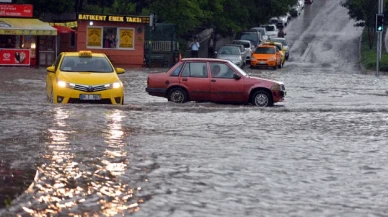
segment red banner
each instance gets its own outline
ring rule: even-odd
[[[0,16],[13,17],[33,17],[33,5],[29,4],[0,4]]]
[[[28,49],[0,49],[0,65],[19,65],[23,66],[30,65],[30,50]]]

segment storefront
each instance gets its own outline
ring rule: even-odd
[[[44,66],[51,65],[54,61],[57,54],[56,45],[57,33],[57,29],[52,27],[47,23],[42,22],[38,19],[28,18],[4,18],[0,17],[0,65],[21,66],[29,66],[40,65]]]
[[[149,16],[126,16],[104,15],[78,14],[78,24],[76,37],[77,39],[77,50],[90,50],[94,52],[101,52],[106,54],[115,65],[119,65],[142,66],[144,59],[144,26],[149,24],[150,18]]]

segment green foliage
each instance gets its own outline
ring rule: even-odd
[[[210,0],[114,0],[15,0],[15,3],[28,3],[34,5],[34,11],[37,17],[43,13],[52,13],[59,14],[67,12],[75,12],[75,5],[81,4],[82,12],[86,13],[107,14],[129,15],[133,14],[138,15],[148,15],[152,12],[157,14],[158,20],[157,22],[172,23],[177,25],[177,35],[183,37],[191,34],[199,28],[212,28],[218,33],[225,36],[235,34],[236,32],[266,23],[271,17],[285,15],[289,9],[289,5],[295,5],[298,0]]]
[[[378,0],[347,0],[341,5],[344,7],[348,9],[348,13],[351,19],[353,19],[357,22],[355,26],[361,26],[374,27],[376,23],[376,14],[378,10]],[[384,5],[386,1],[384,0]]]
[[[374,44],[371,49],[369,43],[369,37],[367,28],[364,28],[364,30],[362,34],[361,47],[361,64],[368,70],[376,70],[376,59],[377,51],[376,44]],[[380,62],[379,63],[380,69],[378,70],[388,72],[388,53],[386,52],[384,40],[383,39],[383,44],[382,57]],[[377,36],[374,36],[372,40],[377,40]]]

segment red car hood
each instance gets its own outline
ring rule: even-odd
[[[248,78],[262,81],[263,82],[265,82],[277,84],[284,85],[284,83],[282,82],[269,79],[261,78],[252,76],[248,76]]]

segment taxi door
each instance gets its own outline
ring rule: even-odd
[[[180,77],[179,76],[180,81],[178,82],[188,90],[188,96],[190,101],[208,101],[210,98],[210,81],[207,68],[207,62],[187,62],[185,65]]]
[[[211,81],[210,79],[211,87],[211,101],[218,102],[231,102],[229,103],[237,102],[241,102],[245,101],[244,94],[245,94],[244,89],[244,80],[242,77],[239,79],[235,79],[233,75],[235,74],[234,69],[224,63],[210,63],[211,73]],[[217,73],[215,70],[217,64],[221,70]]]

